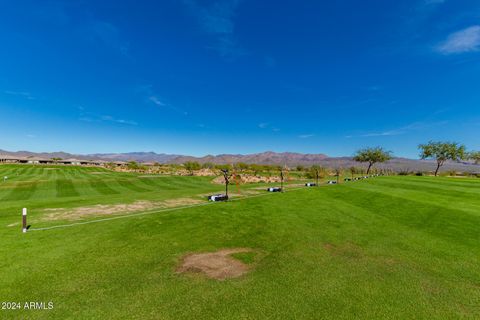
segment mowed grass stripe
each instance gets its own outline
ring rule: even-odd
[[[432,181],[424,180],[408,179],[403,180],[405,181],[400,181],[404,184],[408,184],[414,186],[418,189],[419,188],[426,190],[430,189],[431,190],[441,189],[449,192],[453,191],[456,192],[461,193],[480,194],[480,189],[477,182],[477,185],[465,184],[450,183],[444,180]],[[394,180],[378,180],[383,182],[386,181],[391,182]],[[401,183],[398,179],[394,183]],[[462,194],[457,195],[462,196]]]
[[[360,186],[355,184],[351,184],[351,188],[367,190],[384,194],[388,196],[391,195],[408,200],[415,199],[415,201],[421,202],[428,205],[441,206],[455,210],[460,210],[473,215],[480,216],[480,203],[477,197],[469,195],[467,196],[464,195],[455,197],[451,195],[445,195],[440,192],[436,193],[434,188],[430,191],[424,191],[420,186],[417,190],[404,188],[401,183],[390,185],[383,185],[371,182],[369,183],[365,183],[365,186]]]
[[[119,184],[122,187],[131,191],[138,192],[149,192],[154,191],[153,189],[149,189],[139,186],[138,185],[134,183],[133,179],[127,180],[116,179],[115,182]]]
[[[165,184],[175,188],[181,189],[186,188],[191,189],[195,189],[201,186],[204,186],[210,183],[207,180],[203,178],[195,177],[179,177],[179,179],[176,179],[176,177],[164,177],[158,179]]]
[[[30,198],[32,197],[36,190],[38,186],[39,182],[19,182],[15,184],[15,186],[8,194],[1,199],[4,201],[25,200],[31,199]]]
[[[414,182],[410,181],[405,181],[379,180],[374,182],[373,185],[390,188],[402,189],[406,192],[412,191],[416,193],[422,192],[430,194],[430,193],[441,196],[445,199],[452,198],[456,199],[460,197],[472,198],[473,201],[477,200],[480,205],[480,190],[476,190],[472,189],[468,190],[459,190],[455,187],[451,188],[451,189],[444,185],[436,185],[432,182],[430,185],[418,184]]]
[[[473,246],[477,246],[480,239],[480,234],[477,229],[480,224],[480,217],[469,214],[462,210],[458,210],[422,201],[422,197],[409,199],[391,192],[380,192],[376,189],[369,188],[366,184],[363,189],[357,188],[339,188],[336,190],[327,190],[332,198],[344,201],[364,209],[368,210],[374,215],[378,215],[400,223],[405,226],[426,232],[430,234],[449,241],[454,241],[463,244],[468,243]],[[401,214],[399,214],[398,208],[402,208]],[[429,197],[436,197],[433,193]],[[453,215],[456,219],[451,219]]]
[[[139,181],[149,186],[155,187],[156,188],[152,190],[160,190],[158,191],[167,190],[177,190],[181,189],[181,187],[173,184],[163,178],[139,178]]]
[[[112,188],[103,181],[101,179],[91,178],[89,181],[90,186],[98,193],[103,195],[107,195],[120,194],[120,191],[118,191]]]
[[[70,197],[79,196],[79,194],[76,189],[72,181],[67,179],[60,179],[56,180],[56,196],[59,197]]]

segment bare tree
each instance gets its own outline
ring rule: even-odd
[[[221,171],[224,177],[225,183],[225,193],[228,198],[228,187],[230,183],[230,179],[232,176],[233,175],[229,173],[229,169],[221,169]]]

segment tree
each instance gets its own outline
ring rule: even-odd
[[[465,146],[459,144],[454,142],[441,142],[431,141],[426,144],[420,144],[419,148],[421,152],[419,157],[424,160],[429,159],[435,160],[437,162],[437,166],[435,172],[436,177],[440,168],[448,160],[454,161],[458,161],[466,158]]]
[[[263,166],[261,165],[256,164],[252,164],[249,166],[251,171],[253,171],[253,175],[256,176],[261,172],[263,171]]]
[[[341,169],[339,168],[335,168],[335,175],[337,183],[338,185],[339,181],[339,178],[341,174]]]
[[[376,163],[382,163],[387,161],[392,158],[391,152],[387,151],[380,147],[373,148],[368,148],[362,149],[357,151],[353,159],[358,162],[368,162],[368,168],[366,174],[368,175],[372,167]]]
[[[476,165],[477,164],[480,164],[480,151],[476,151],[474,152],[470,152],[468,156],[468,158],[474,161]]]
[[[307,177],[315,179],[315,181],[318,187],[319,181],[319,179],[323,179],[325,177],[326,169],[318,165],[312,165],[310,168],[308,174],[307,172]]]
[[[127,168],[131,170],[136,170],[140,168],[139,164],[135,161],[131,161],[127,163]]]
[[[241,162],[239,162],[234,165],[234,167],[235,169],[241,172],[248,170],[249,166],[248,164]]]
[[[202,167],[201,166],[198,162],[190,161],[189,161],[184,163],[184,168],[189,171],[190,175],[193,175],[193,171],[198,170]]]
[[[215,168],[215,164],[211,162],[207,162],[203,164],[202,163],[202,168],[207,169],[211,169]]]
[[[228,186],[230,183],[230,179],[232,176],[233,175],[229,173],[229,169],[228,168],[226,169],[221,169],[221,171],[224,177],[225,183],[225,194],[228,198]]]
[[[357,168],[353,166],[349,168],[349,170],[351,174],[351,179],[353,180],[354,178],[354,176],[357,172]]]

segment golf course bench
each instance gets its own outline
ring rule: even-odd
[[[270,187],[266,190],[269,192],[281,192],[282,190],[282,188],[280,187]]]
[[[337,181],[331,180],[330,179],[327,183],[327,184],[332,185],[333,184],[337,184]]]
[[[218,194],[214,195],[208,196],[208,200],[211,201],[216,201],[214,202],[223,201],[227,201],[228,199],[228,195],[222,194]]]
[[[315,183],[306,183],[305,186],[308,187],[313,187],[318,185]]]

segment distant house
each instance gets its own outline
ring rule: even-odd
[[[42,158],[38,157],[28,157],[24,158],[20,158],[20,163],[35,164],[53,164],[54,162],[53,160],[49,159]]]
[[[73,158],[68,159],[56,160],[32,156],[28,157],[20,157],[16,156],[4,155],[0,154],[0,164],[6,164],[8,163],[13,164],[17,163],[18,164],[40,164],[61,165],[96,166],[104,166],[109,162],[102,160],[81,160]],[[127,163],[119,161],[115,163],[118,167],[126,164]]]
[[[0,163],[19,163],[20,161],[18,157],[15,157],[7,155],[0,155]]]

